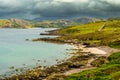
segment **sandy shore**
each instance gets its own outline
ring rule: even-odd
[[[108,47],[108,46],[94,47],[86,47],[82,45],[80,45],[76,47],[78,48],[76,49],[81,49],[81,52],[89,52],[97,55],[104,56],[108,57],[109,56],[113,53],[116,52],[120,51],[120,50]],[[95,69],[97,67],[93,67],[91,64],[91,62],[95,60],[96,59],[91,58],[88,62],[86,66],[82,68],[73,69],[65,72],[64,71],[63,75],[68,76],[72,74],[81,72],[87,70]]]
[[[80,45],[75,48],[77,49],[81,49],[81,52],[89,52],[94,54],[106,56],[110,56],[112,53],[120,51],[120,50],[108,47],[109,46],[105,46],[95,47],[87,47],[83,45]]]

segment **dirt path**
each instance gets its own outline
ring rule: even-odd
[[[106,56],[107,57],[111,55],[112,53],[120,51],[120,50],[112,48],[106,46],[98,47],[91,47],[79,46],[79,49],[81,49],[83,53],[84,52],[88,52],[101,56]],[[91,62],[95,60],[94,58],[91,58],[88,62],[86,66],[82,68],[73,69],[65,72],[64,71],[63,75],[68,76],[72,74],[81,72],[87,70],[95,69],[96,67],[91,66]]]
[[[109,56],[113,53],[115,52],[119,52],[120,50],[112,48],[106,46],[96,47],[86,47],[82,45],[80,45],[75,48],[77,49],[81,49],[82,51],[80,52],[89,52],[95,54],[99,56],[104,56],[108,57]],[[97,67],[93,67],[91,64],[95,59],[96,58],[93,58],[89,59],[87,64],[85,64],[87,65],[80,68],[77,68],[67,71],[61,74],[67,76],[68,76],[72,74],[81,72],[87,70],[95,69]],[[42,80],[46,80],[48,79],[44,79]]]
[[[90,63],[95,60],[92,58],[88,61],[88,62],[86,66],[81,68],[74,69],[64,72],[63,75],[68,76],[72,74],[81,72],[87,70],[94,69],[96,67],[92,67]]]
[[[63,72],[63,75],[68,76],[72,74],[81,72],[87,70],[95,69],[95,67],[87,67],[83,68],[75,69],[65,72],[64,74]]]

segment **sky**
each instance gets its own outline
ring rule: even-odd
[[[64,18],[79,17],[77,16],[81,17],[85,16],[90,17],[97,17],[102,18],[115,17],[120,16],[120,0],[0,0],[0,18],[22,18],[27,19],[44,18]]]

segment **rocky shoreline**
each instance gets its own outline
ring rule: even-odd
[[[67,60],[63,62],[59,62],[57,65],[49,66],[51,67],[46,67],[43,69],[42,70],[41,66],[39,66],[33,69],[29,70],[29,69],[25,72],[19,75],[15,75],[11,77],[7,78],[9,77],[5,78],[8,80],[14,80],[18,79],[23,80],[41,80],[45,79],[50,80],[58,79],[59,80],[59,78],[63,78],[63,80],[65,76],[66,77],[66,75],[64,75],[64,73],[70,70],[74,69],[83,68],[87,66],[88,61],[92,58],[96,58],[97,56],[93,54],[87,53],[83,53],[77,52],[76,55],[73,56]],[[55,75],[59,75],[59,77],[57,76],[56,78]],[[54,75],[54,77],[50,77],[53,75]]]
[[[44,38],[39,38],[33,39],[31,40],[36,42],[37,41],[43,41],[52,43],[56,43],[67,44],[73,44],[71,45],[75,44],[73,45],[78,46],[80,44],[87,46],[85,47],[90,47],[95,45],[92,45],[87,42],[81,41],[77,41],[74,39],[70,39],[66,38],[68,39],[64,38],[69,35],[67,34],[59,34],[58,30],[60,30],[58,29],[56,30],[48,31],[45,33],[41,33],[39,34],[45,36],[43,35],[51,36],[57,36],[59,37],[51,38],[50,37]],[[61,37],[64,37],[62,40]]]
[[[61,40],[58,38],[37,38],[39,39],[34,39],[31,41],[43,41],[56,43],[60,43],[65,44],[65,43],[70,44],[74,44],[76,47],[76,51],[77,52],[73,53],[73,56],[67,60],[62,62],[58,62],[58,64],[56,65],[54,65],[50,67],[46,67],[43,69],[39,66],[31,70],[29,69],[25,72],[24,73],[19,75],[15,75],[11,77],[8,77],[5,79],[10,80],[64,80],[65,77],[68,76],[68,73],[75,73],[75,70],[77,70],[77,72],[76,73],[82,71],[92,69],[101,65],[105,63],[108,63],[107,56],[104,56],[106,55],[101,53],[99,53],[103,55],[95,54],[90,51],[85,52],[83,48],[80,47],[81,45],[81,43],[73,41],[74,40]],[[87,46],[92,46],[85,42],[83,43],[82,44],[84,47],[85,48],[91,48]],[[52,31],[54,32],[47,33],[47,35],[57,35],[57,33],[53,33],[57,31]],[[109,50],[106,54],[111,53],[113,51],[109,52]]]

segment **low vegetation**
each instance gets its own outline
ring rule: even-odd
[[[94,23],[90,23],[84,24],[77,26],[73,26],[62,29],[59,30],[54,33],[61,35],[65,35],[61,37],[58,37],[57,40],[70,40],[74,42],[86,42],[92,45],[96,46],[100,46],[104,45],[118,48],[120,47],[119,44],[120,46],[120,27],[119,23],[120,25],[120,20],[115,20],[111,21],[98,21]]]
[[[96,69],[90,70],[75,74],[69,76],[64,80],[119,80],[120,78],[120,52],[116,52],[118,53],[113,53],[109,58],[108,56],[109,63],[101,65],[101,66]]]

